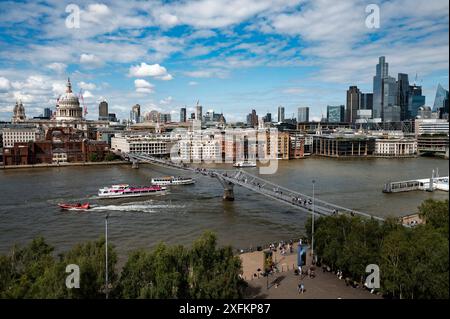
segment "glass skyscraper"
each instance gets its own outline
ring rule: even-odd
[[[345,120],[345,105],[333,106],[328,105],[327,108],[327,122],[336,123],[344,122]]]
[[[299,107],[298,110],[298,122],[309,122],[309,107]]]
[[[415,118],[418,114],[418,110],[420,107],[425,105],[425,96],[422,95],[422,87],[420,86],[416,86],[415,83],[412,87],[411,85],[409,91],[408,113],[408,118]]]
[[[360,108],[360,109],[367,110],[372,110],[373,108],[373,93],[361,93]]]
[[[435,99],[433,108],[433,112],[435,112],[439,111],[439,108],[443,108],[445,100],[449,98],[449,91],[446,90],[439,84],[437,89]]]
[[[383,80],[388,77],[388,63],[386,63],[384,56],[379,57],[379,62],[376,66],[376,74],[373,79],[373,118],[383,118]]]
[[[409,83],[408,74],[400,73],[398,74],[397,87],[397,104],[400,108],[400,120],[404,120],[408,119],[408,114],[409,92]]]
[[[279,106],[278,109],[278,122],[280,122],[281,123],[285,121],[285,108],[281,106]]]

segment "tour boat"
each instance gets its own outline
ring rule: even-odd
[[[90,204],[88,203],[80,204],[82,203],[72,204],[65,203],[61,203],[57,205],[62,209],[69,210],[86,210],[90,208]]]
[[[110,187],[106,187],[99,189],[98,194],[99,198],[115,198],[134,197],[138,197],[147,196],[151,195],[164,194],[166,187],[161,187],[157,185],[147,186],[131,186],[127,184],[119,184],[117,185],[113,185]]]
[[[194,184],[195,180],[191,178],[187,177],[180,177],[168,176],[166,177],[152,178],[150,182],[154,185],[164,186],[169,185],[185,185]]]
[[[257,167],[256,162],[239,161],[232,165],[235,167]]]

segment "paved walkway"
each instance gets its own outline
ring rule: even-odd
[[[313,279],[305,275],[295,275],[294,270],[296,267],[296,253],[290,254],[283,256],[278,251],[274,253],[273,258],[280,272],[274,274],[267,277],[258,276],[258,268],[263,270],[263,251],[240,254],[243,267],[243,275],[249,285],[246,294],[247,298],[289,299],[378,299],[382,297],[372,294],[365,289],[359,288],[353,288],[346,285],[344,280],[339,280],[334,273],[327,272],[323,272],[321,268],[316,268],[316,275]],[[305,291],[302,295],[298,293],[298,285],[301,281],[304,285]],[[307,265],[311,265],[311,260],[309,252],[307,254]],[[257,274],[256,278],[253,274]]]

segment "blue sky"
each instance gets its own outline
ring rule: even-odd
[[[76,93],[83,89],[90,119],[96,119],[98,102],[105,98],[119,118],[127,118],[132,105],[139,103],[143,113],[155,110],[172,113],[172,119],[178,120],[179,108],[186,106],[191,109],[199,99],[205,110],[211,109],[224,113],[228,121],[243,121],[253,107],[261,116],[270,111],[276,119],[277,106],[283,105],[289,118],[301,106],[310,106],[312,119],[319,119],[329,104],[345,104],[346,90],[350,85],[356,85],[364,92],[372,92],[372,80],[379,55],[386,55],[392,77],[399,72],[408,73],[412,82],[417,74],[428,104],[432,106],[438,82],[448,89],[449,45],[448,0],[397,0],[393,1],[331,0],[270,0],[112,1],[35,1],[0,2],[0,120],[9,120],[16,99],[22,99],[28,116],[39,115],[45,107],[54,107],[57,96],[63,92],[66,79],[70,75]],[[366,5],[376,3],[380,9],[380,29],[366,28]],[[66,28],[67,4],[76,4],[80,10],[80,28]]]

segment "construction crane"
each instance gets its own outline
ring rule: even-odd
[[[88,113],[87,108],[84,101],[83,94],[83,89],[80,89],[79,98],[81,99],[84,111],[84,114],[85,118]]]

